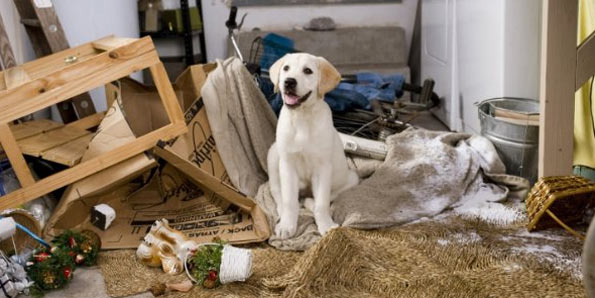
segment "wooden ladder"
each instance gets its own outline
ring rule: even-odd
[[[14,0],[14,3],[19,13],[21,20],[31,41],[35,53],[38,58],[62,51],[70,48],[59,20],[56,14],[51,0]],[[90,96],[87,92],[75,96],[68,101],[63,102],[57,105],[60,114],[64,123],[69,123],[96,113],[96,111]]]

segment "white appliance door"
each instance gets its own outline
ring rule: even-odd
[[[458,102],[456,95],[457,84],[456,53],[455,6],[456,4],[454,0],[422,0],[421,15],[422,36],[421,49],[421,79],[431,78],[435,80],[435,86],[434,90],[441,98],[441,102],[440,106],[434,109],[433,113],[452,130],[460,130],[461,124],[459,115]]]

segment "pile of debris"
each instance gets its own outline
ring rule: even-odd
[[[232,186],[215,145],[200,92],[208,72],[214,68],[213,64],[190,66],[172,85],[149,37],[139,39],[107,37],[0,72],[0,134],[2,169],[0,177],[0,209],[3,217],[13,217],[18,225],[23,206],[31,211],[30,221],[36,221],[29,232],[51,239],[73,230],[90,230],[100,238],[101,247],[105,249],[137,248],[156,221],[166,219],[172,230],[180,231],[195,242],[209,242],[215,237],[226,243],[246,243],[263,241],[269,237],[270,232],[266,217],[253,200]],[[22,117],[65,101],[74,96],[104,85],[108,110],[65,124],[46,119],[22,121]],[[13,246],[14,230],[0,236],[5,253],[18,253],[33,247],[30,241],[17,241]],[[156,86],[146,86],[128,77],[131,73],[148,68]]]

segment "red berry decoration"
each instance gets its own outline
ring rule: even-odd
[[[70,237],[69,240],[69,244],[71,248],[73,248],[77,245],[76,241],[74,237]]]
[[[68,267],[67,267],[63,269],[63,274],[66,279],[70,279],[72,276],[72,270]]]
[[[209,272],[207,278],[208,279],[212,281],[216,281],[217,279],[217,272],[213,270],[212,270],[210,271]]]
[[[50,254],[46,252],[42,252],[36,255],[35,256],[36,261],[38,262],[42,262],[49,258],[50,256]]]

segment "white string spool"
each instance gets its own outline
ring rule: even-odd
[[[248,249],[237,248],[230,245],[224,245],[223,248],[221,263],[219,270],[219,279],[222,284],[238,281],[244,281],[250,277],[252,273],[252,266],[253,258],[252,251]],[[184,267],[187,275],[195,284],[197,282],[190,273],[187,264],[188,257],[194,252],[189,252],[184,259]],[[204,243],[196,246],[196,249],[208,245],[220,245],[215,243]]]

